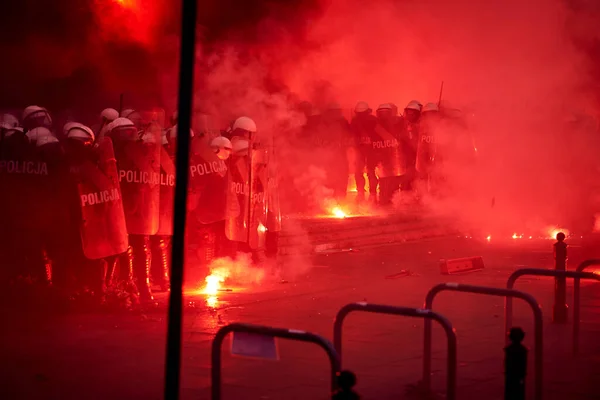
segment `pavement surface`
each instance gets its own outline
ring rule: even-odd
[[[207,306],[205,296],[195,294],[186,296],[181,391],[182,399],[210,399],[210,347],[215,332],[226,323],[243,322],[310,331],[331,339],[335,314],[345,304],[359,301],[422,308],[426,292],[439,282],[456,282],[505,288],[507,276],[518,267],[548,268],[552,266],[552,241],[518,239],[499,242],[453,237],[361,249],[356,251],[315,256],[312,268],[300,275],[289,274],[286,284],[275,281],[256,287],[236,288],[222,294],[214,307]],[[0,328],[1,390],[5,399],[162,399],[166,332],[165,296],[159,309],[143,313],[58,315],[46,312],[22,312],[8,303],[2,310],[4,323]],[[415,319],[369,314],[351,314],[344,325],[343,368],[353,370],[358,376],[357,392],[365,399],[405,399],[420,398],[411,388],[421,379],[423,322]],[[526,277],[517,282],[516,288],[533,294],[544,309],[544,399],[598,399],[597,379],[600,366],[600,284],[586,282],[582,286],[581,354],[576,359],[571,353],[571,325],[551,324],[553,283],[551,279]],[[504,298],[450,292],[439,294],[433,309],[448,317],[456,329],[458,341],[458,399],[503,399]],[[226,339],[222,350],[223,399],[328,399],[329,375],[327,358],[321,350],[313,345],[283,340],[278,341],[279,361],[234,357],[230,355],[230,340]],[[531,349],[527,382],[528,398],[533,398],[533,332],[531,312],[525,304],[515,300],[515,326],[521,326],[527,333],[524,343]],[[485,270],[463,275],[444,276],[440,274],[439,259],[484,256]],[[440,328],[434,327],[433,389],[443,399],[446,372],[444,336]],[[574,242],[570,249],[569,267],[573,269],[582,258],[581,248]],[[569,303],[573,297],[569,282]]]

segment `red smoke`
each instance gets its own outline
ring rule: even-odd
[[[149,46],[155,42],[157,37],[157,28],[164,24],[163,2],[154,0],[95,0],[95,14],[98,24],[105,39],[114,39],[137,42],[145,46]]]
[[[302,116],[291,111],[290,98],[307,99],[320,106],[335,100],[348,110],[358,101],[368,101],[373,109],[380,103],[395,102],[401,110],[409,100],[437,101],[441,81],[445,82],[444,104],[461,109],[478,143],[479,163],[466,169],[460,162],[448,165],[447,175],[454,190],[449,198],[430,203],[431,211],[458,216],[465,223],[483,229],[535,229],[547,225],[581,222],[593,207],[588,201],[592,182],[596,179],[598,164],[594,149],[598,145],[596,105],[593,98],[589,59],[573,41],[575,32],[569,28],[586,12],[570,10],[561,0],[547,0],[531,3],[514,0],[502,2],[475,2],[463,0],[385,1],[332,0],[322,2],[321,12],[309,18],[298,12],[294,32],[288,29],[289,24],[267,16],[252,32],[253,43],[223,40],[197,58],[202,85],[198,85],[197,102],[214,113],[228,116],[248,115],[256,119],[261,130],[283,137],[290,134],[280,127],[290,128],[302,124]],[[267,82],[280,81],[287,90],[273,92]],[[304,154],[309,161],[313,154]]]

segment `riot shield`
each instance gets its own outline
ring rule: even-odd
[[[387,177],[396,177],[404,175],[405,171],[405,163],[403,159],[402,150],[397,136],[390,132],[394,128],[386,129],[385,127],[378,123],[375,128],[375,136],[372,143],[373,151],[380,155],[379,162],[377,166],[378,170],[378,174],[380,178]]]
[[[83,252],[86,258],[95,260],[123,253],[127,250],[128,245],[127,228],[120,186],[116,160],[111,139],[106,137],[97,143],[95,150],[97,154],[97,160],[85,160],[78,165],[71,168],[71,173],[76,182],[81,211],[80,234]]]
[[[238,217],[227,217],[225,229],[227,238],[232,241],[247,243],[251,249],[263,248],[265,244],[267,216],[267,198],[268,176],[267,151],[263,149],[255,149],[250,152],[251,156],[235,156],[231,158],[228,195],[236,200],[240,211]]]
[[[10,230],[35,231],[37,224],[36,217],[32,218],[31,213],[38,209],[35,205],[39,198],[36,194],[36,185],[40,179],[48,176],[48,169],[46,164],[34,157],[33,149],[24,133],[18,132],[11,136],[3,138],[0,142],[0,189],[2,193],[0,197],[0,209],[2,221],[2,231],[9,235],[16,233]]]
[[[160,176],[160,191],[159,214],[159,226],[157,235],[169,236],[173,234],[174,193],[175,183],[175,165],[174,161],[170,156],[167,150],[164,146],[161,146],[160,163],[161,167]]]
[[[209,224],[225,220],[227,216],[237,216],[240,212],[227,206],[227,166],[225,162],[217,157],[215,153],[207,144],[204,140],[198,139],[192,140],[192,150],[190,159],[189,180],[189,207],[190,213],[197,222],[201,224]]]
[[[435,161],[436,153],[436,143],[434,133],[434,129],[432,125],[423,123],[421,126],[420,133],[417,146],[416,163],[415,165],[417,173],[424,176],[428,176],[431,172]]]
[[[159,220],[160,184],[160,156],[161,152],[160,129],[158,125],[152,123],[140,136],[139,140],[128,140],[121,137],[113,139],[114,148],[117,164],[118,173],[128,233],[139,235],[154,235],[158,232]]]
[[[266,227],[269,232],[280,232],[282,228],[281,217],[281,212],[279,192],[279,182],[277,174],[272,168],[269,168],[269,172],[267,190],[267,214]]]

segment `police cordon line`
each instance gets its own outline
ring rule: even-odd
[[[100,116],[100,123],[93,129],[78,122],[69,122],[57,133],[48,109],[30,105],[22,113],[21,119],[10,113],[0,114],[0,185],[2,189],[2,280],[9,284],[26,275],[41,284],[51,286],[67,296],[89,293],[94,300],[103,303],[111,289],[119,288],[126,292],[132,304],[154,303],[153,290],[169,291],[168,254],[171,236],[175,174],[174,160],[178,134],[176,113],[166,123],[163,109],[145,111],[105,109]],[[273,140],[258,139],[256,122],[244,116],[235,119],[227,129],[217,134],[191,131],[186,259],[186,281],[197,285],[206,276],[208,263],[216,257],[235,257],[238,251],[249,252],[255,262],[277,255],[277,238],[281,228],[278,168],[269,168],[275,158]],[[290,139],[299,151],[316,142],[327,155],[311,161],[327,171],[327,183],[339,200],[346,196],[349,175],[355,174],[359,202],[365,195],[365,174],[368,180],[371,199],[385,206],[397,190],[409,190],[416,179],[431,179],[434,164],[440,159],[433,139],[435,128],[444,120],[437,105],[411,101],[399,116],[392,103],[380,104],[375,116],[365,102],[357,103],[350,123],[343,115],[340,107],[334,104],[318,112],[307,102],[297,106],[306,115],[306,124]],[[37,207],[38,199],[44,199],[47,209]],[[354,149],[354,157],[349,157],[348,149]]]

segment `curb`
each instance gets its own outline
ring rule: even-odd
[[[456,234],[456,230],[449,221],[441,220],[423,220],[400,218],[392,218],[385,220],[379,217],[365,217],[360,221],[354,221],[350,224],[344,224],[345,220],[336,221],[336,223],[324,223],[320,221],[314,225],[302,226],[305,230],[295,233],[283,231],[279,239],[279,255],[324,254],[337,252],[369,246],[383,245],[452,235]]]

